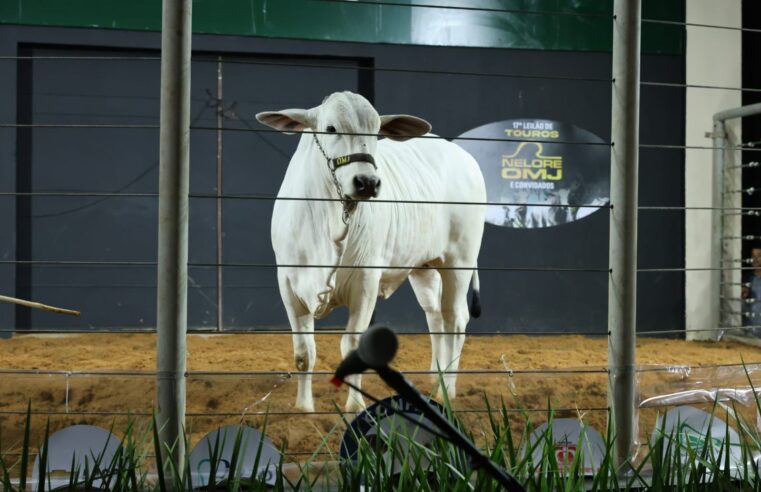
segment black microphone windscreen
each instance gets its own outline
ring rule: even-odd
[[[395,332],[390,328],[383,326],[377,326],[371,328],[361,336],[357,352],[360,358],[371,368],[376,369],[386,367],[395,357],[398,347],[398,341]]]
[[[341,384],[347,376],[361,373],[368,369],[368,366],[359,355],[357,350],[354,350],[349,353],[339,365],[336,370],[334,376],[331,381],[335,386],[340,386]]]

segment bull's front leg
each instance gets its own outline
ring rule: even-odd
[[[312,373],[316,359],[316,347],[314,337],[314,318],[295,297],[287,286],[287,282],[281,280],[280,285],[281,294],[292,330],[292,336],[295,368],[297,372],[297,396],[295,404],[295,408],[309,412],[314,411],[314,406],[312,390]]]
[[[297,382],[298,386],[295,407],[308,412],[314,411],[314,406],[312,390],[312,374],[316,359],[316,346],[314,338],[314,318],[310,313],[302,316],[297,317],[292,336],[293,340],[295,369],[300,373],[297,376]]]
[[[379,272],[375,271],[365,275],[352,291],[350,295],[349,310],[349,318],[345,334],[341,341],[341,353],[344,358],[353,350],[357,348],[361,334],[366,331],[371,321],[377,300],[380,276]],[[350,387],[345,407],[346,413],[354,413],[362,411],[366,407],[362,394]],[[346,378],[347,382],[361,388],[361,375],[354,375]]]

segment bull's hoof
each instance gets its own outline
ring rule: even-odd
[[[454,386],[447,386],[446,397],[445,396],[444,389],[440,383],[435,396],[436,400],[442,403],[446,401],[445,399],[454,400],[456,396],[456,392]]]
[[[429,374],[430,380],[433,384],[437,386],[441,384],[443,375],[439,371],[438,369],[431,369],[431,374]]]
[[[299,410],[305,412],[314,412],[314,406],[313,402],[307,401],[302,402],[298,401],[297,401],[294,406],[296,410]]]

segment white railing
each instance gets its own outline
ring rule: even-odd
[[[759,214],[759,210],[742,206],[743,196],[758,191],[751,183],[743,183],[742,177],[744,168],[757,166],[757,161],[744,163],[742,159],[743,145],[738,136],[729,131],[728,120],[761,114],[761,103],[724,110],[713,115],[713,132],[709,135],[713,141],[713,166],[714,174],[712,228],[712,262],[711,291],[714,298],[712,305],[712,322],[717,327],[718,339],[726,335],[735,336],[743,334],[743,326],[761,325],[761,320],[748,315],[754,311],[748,309],[742,294],[744,279],[743,272],[752,268],[750,258],[742,258],[743,241],[754,240],[757,236],[753,231],[742,231],[742,217],[746,215]]]

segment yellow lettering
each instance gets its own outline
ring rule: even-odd
[[[546,169],[536,169],[538,170],[530,169],[524,169],[524,179],[546,179],[546,173],[547,175]]]
[[[561,168],[557,168],[555,174],[550,173],[545,170],[546,174],[546,179],[554,181],[558,181],[562,179],[562,177],[563,173]]]
[[[505,167],[506,168],[502,168],[502,172],[501,175],[502,179],[510,180],[517,179],[521,179],[521,173],[520,169],[513,168],[509,168]]]
[[[536,130],[514,129],[505,129],[504,132],[508,137],[529,138],[550,138],[555,139],[559,138],[559,130]]]

